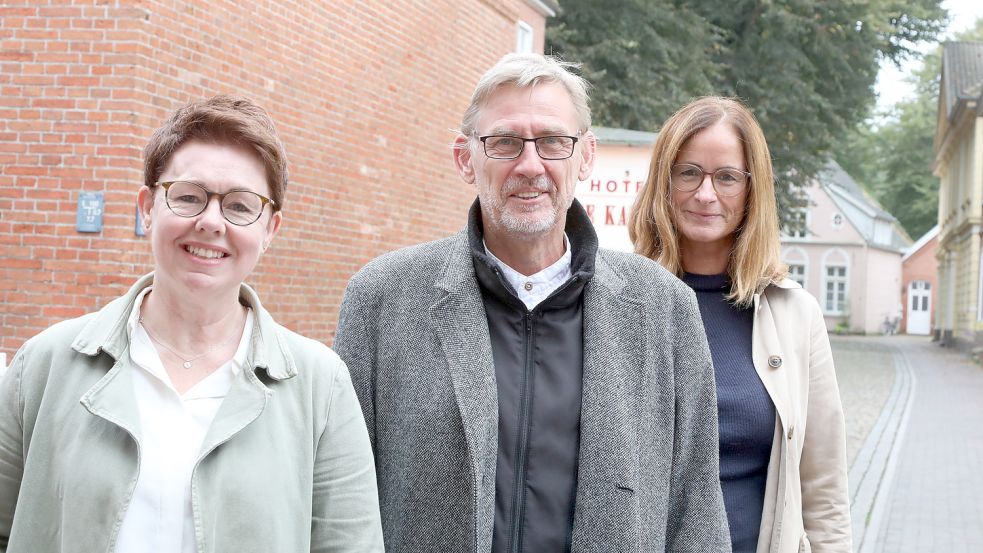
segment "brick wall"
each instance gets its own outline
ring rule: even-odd
[[[909,299],[909,286],[914,281],[926,281],[930,284],[931,310],[930,318],[932,329],[938,328],[935,321],[935,314],[938,307],[938,262],[936,258],[938,236],[931,239],[909,257],[903,260],[902,265],[903,276],[902,281],[902,304],[904,309],[900,328],[903,332],[906,327],[908,313],[911,308],[911,303]]]
[[[527,14],[523,0],[254,1],[107,0],[36,2],[0,5],[0,352],[13,353],[23,341],[54,322],[92,311],[124,292],[137,276],[153,269],[148,240],[134,235],[136,192],[141,183],[141,150],[150,134],[174,108],[190,100],[228,91],[250,96],[268,109],[276,120],[290,159],[291,182],[286,197],[283,229],[249,281],[259,289],[265,304],[283,325],[330,344],[343,289],[349,277],[368,260],[385,251],[453,233],[461,227],[474,190],[456,176],[448,148],[475,81],[496,59],[515,48],[516,19]],[[74,225],[79,192],[104,192],[106,210],[101,234],[78,233]]]

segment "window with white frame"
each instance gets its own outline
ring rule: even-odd
[[[788,264],[788,271],[789,273],[788,278],[800,284],[805,289],[805,266],[800,264]]]
[[[825,268],[825,286],[824,307],[826,312],[830,314],[841,314],[845,311],[846,307],[847,275],[847,267],[842,265],[827,265]]]
[[[811,203],[810,197],[805,189],[797,189],[793,191],[790,203],[787,234],[788,238],[806,238],[809,234],[808,229],[810,221],[809,210]]]
[[[910,285],[909,297],[910,305],[910,311],[929,311],[929,297],[931,286],[929,282],[925,281],[913,281]]]
[[[534,34],[533,29],[528,23],[520,20],[517,25],[517,38],[516,53],[532,53],[533,49],[533,38]]]
[[[797,246],[783,247],[781,261],[786,264],[788,268],[788,278],[797,282],[805,289],[807,286],[807,280],[806,276],[808,272],[809,262],[809,255],[801,248]]]
[[[788,232],[788,236],[791,238],[803,238],[807,237],[808,231],[808,212],[803,208],[792,208],[790,211],[790,226]]]

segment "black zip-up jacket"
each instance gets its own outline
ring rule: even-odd
[[[499,413],[494,522],[492,551],[498,553],[570,551],[576,495],[583,369],[583,292],[585,284],[593,275],[598,240],[585,212],[576,202],[568,212],[566,230],[572,252],[570,279],[532,310],[527,309],[484,249],[480,210],[476,201],[469,216],[469,240],[488,322],[497,384]]]

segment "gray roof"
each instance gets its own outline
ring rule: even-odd
[[[879,202],[862,189],[850,175],[835,161],[830,160],[819,176],[820,183],[827,191],[832,199],[851,223],[870,245],[875,243],[873,228],[857,218],[859,217],[857,210],[861,211],[868,217],[886,222],[891,226],[891,237],[890,244],[886,246],[899,252],[903,252],[911,245],[912,241],[895,217],[884,209]],[[850,205],[856,209],[849,209]]]
[[[636,146],[650,146],[654,144],[658,133],[615,128],[594,126],[592,130],[600,144]]]
[[[959,100],[975,100],[980,97],[983,80],[983,42],[945,42],[943,46],[942,67],[942,83],[945,94],[945,104],[948,110],[946,116],[951,120]]]

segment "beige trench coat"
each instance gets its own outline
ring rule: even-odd
[[[755,367],[776,408],[777,416],[775,434],[769,466],[757,553],[848,553],[852,552],[844,420],[829,342],[822,313],[815,299],[792,280],[770,285],[754,297],[754,317],[752,353]]]

